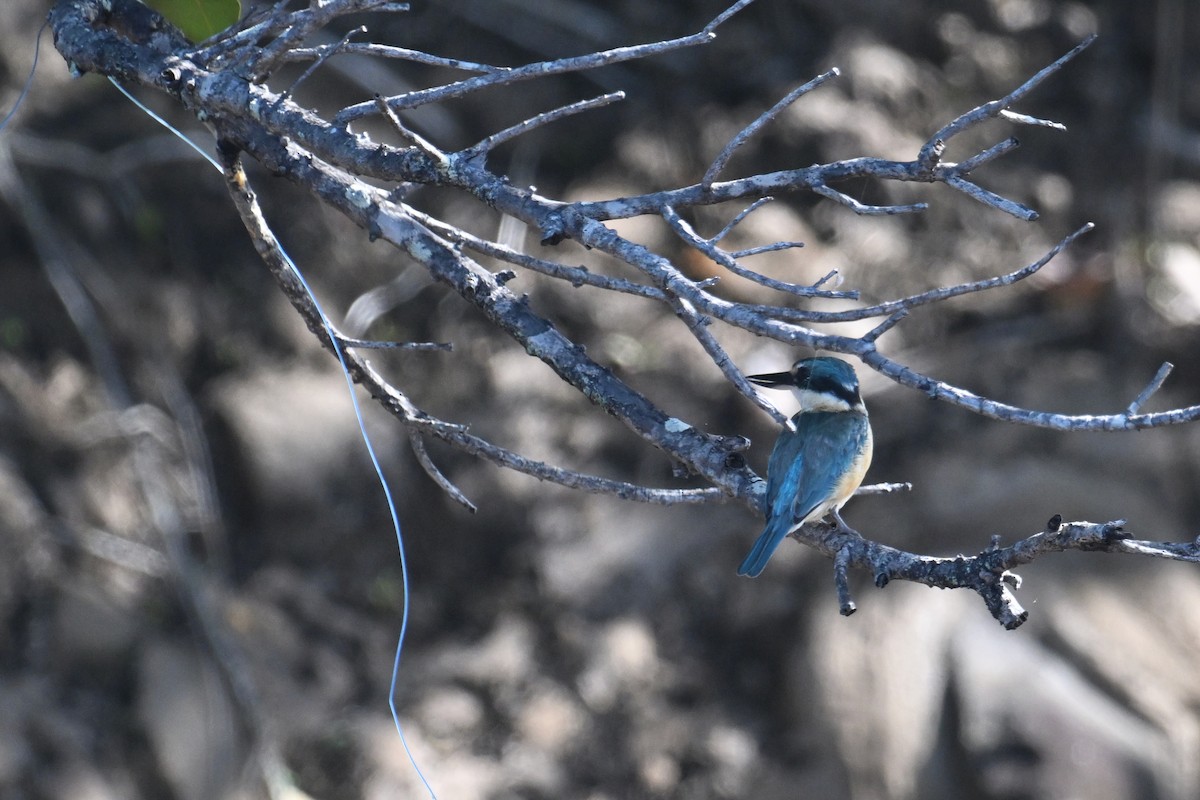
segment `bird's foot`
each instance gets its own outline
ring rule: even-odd
[[[841,516],[839,510],[835,509],[831,512],[836,524],[836,529],[841,532],[861,537],[859,533],[848,525]]]

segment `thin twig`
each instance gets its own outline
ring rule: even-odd
[[[580,101],[546,112],[541,113],[522,122],[491,135],[461,152],[461,157],[471,160],[486,156],[492,149],[501,144],[538,127],[581,112],[605,106],[625,98],[624,91],[617,91],[586,100]]]
[[[717,176],[725,167],[735,151],[772,120],[799,98],[831,79],[840,75],[840,71],[836,67],[812,79],[793,90],[769,109],[744,128],[729,141],[717,156],[702,177],[700,184],[703,189],[711,187]]]
[[[293,12],[288,16],[285,27],[274,40],[251,55],[245,67],[247,73],[257,82],[265,80],[283,61],[287,53],[297,47],[310,35],[325,26],[336,17],[355,12],[375,11],[382,13],[396,13],[409,11],[408,4],[386,2],[382,0],[354,0],[346,3],[326,2],[315,2],[303,9]]]
[[[837,291],[820,289],[810,285],[798,284],[776,280],[744,267],[736,261],[732,255],[715,246],[712,241],[702,238],[670,205],[664,205],[660,212],[663,218],[677,234],[688,244],[731,272],[766,287],[789,294],[801,297],[818,297],[828,299],[858,299],[858,291]]]
[[[404,124],[394,110],[388,106],[381,95],[377,94],[374,97],[374,103],[384,117],[400,135],[414,145],[436,163],[444,165],[448,163],[447,155]]]
[[[570,266],[534,257],[501,244],[477,237],[459,228],[447,224],[428,215],[412,210],[413,216],[427,227],[450,240],[479,253],[552,277],[566,281],[575,287],[589,286],[665,302],[666,294],[660,289],[620,278],[600,275],[582,266]]]
[[[444,474],[437,466],[429,455],[426,448],[421,434],[417,429],[410,427],[408,431],[410,445],[421,466],[429,477],[450,497],[472,513],[477,513],[477,507]]]
[[[972,182],[957,176],[950,176],[945,178],[945,183],[949,186],[960,191],[979,202],[996,208],[1024,221],[1034,221],[1039,218],[1039,214],[1025,205],[1010,200],[983,188]]]
[[[1174,368],[1172,362],[1164,362],[1150,382],[1127,407],[1125,413],[1132,416],[1138,414],[1142,406],[1159,390]]]
[[[948,173],[959,175],[964,175],[1020,146],[1020,141],[1014,137],[1010,137],[968,159],[953,165],[944,165]]]
[[[450,343],[428,342],[409,342],[366,340],[338,335],[339,344],[346,348],[361,349],[392,349],[422,351],[452,351],[454,346]]]
[[[1094,229],[1094,224],[1087,223],[1063,239],[1034,262],[1006,274],[947,287],[940,287],[906,297],[860,308],[831,312],[827,312],[758,305],[746,305],[753,313],[794,321],[829,323],[850,322],[893,314],[901,310],[907,310],[969,294],[1012,285],[1033,275],[1082,235]]]
[[[700,32],[688,36],[641,45],[621,47],[579,56],[529,64],[502,72],[478,76],[442,86],[411,92],[387,99],[388,106],[394,109],[405,109],[459,97],[482,89],[500,85],[510,85],[518,82],[562,73],[583,71],[708,43],[715,37],[715,28],[735,12],[748,4],[750,0],[740,0],[736,5],[716,18]],[[332,121],[335,126],[343,127],[378,110],[374,103],[359,103],[344,108],[335,115]]]
[[[1025,125],[1050,128],[1065,132],[1067,129],[1065,125],[1054,121],[1038,118],[1027,115],[1014,112],[1008,109],[1004,109],[999,112],[999,116],[1005,119],[1016,123]]]
[[[846,206],[859,215],[866,216],[887,216],[921,212],[928,209],[928,203],[920,202],[912,204],[879,206],[880,205],[867,205],[823,183],[818,183],[810,188],[815,193]]]
[[[674,312],[683,322],[715,364],[740,393],[779,424],[791,430],[795,429],[794,423],[767,400],[761,396],[736,365],[708,328],[709,321],[697,314],[689,302],[672,295],[670,299],[670,304]],[[686,282],[686,278],[680,274],[677,279]]]
[[[821,278],[816,281],[812,284],[812,288],[818,288],[828,283],[837,279],[835,285],[840,285],[841,283],[840,271],[836,268],[829,271]]]
[[[897,483],[883,483],[860,486],[855,492],[855,496],[880,495],[911,491],[914,486],[908,482],[899,482]]]
[[[865,334],[860,337],[863,342],[874,343],[881,336],[893,328],[909,315],[907,310],[901,310],[894,313]]]
[[[769,202],[773,201],[774,197],[766,196],[756,200],[741,211],[716,234],[707,240],[709,244],[716,245],[723,239],[741,222],[751,213]]]
[[[309,48],[297,48],[287,51],[284,57],[285,62],[309,60],[335,54],[358,55],[389,59],[404,60],[422,64],[484,74],[507,72],[509,68],[432,55],[418,50],[369,42],[347,43],[337,49],[335,53],[329,52],[335,45],[325,45]]]
[[[866,364],[894,382],[920,391],[929,397],[961,407],[988,418],[1017,422],[1034,427],[1065,431],[1119,431],[1142,430],[1186,423],[1200,420],[1200,404],[1149,414],[1130,414],[1126,412],[1104,415],[1087,414],[1071,415],[1025,409],[996,401],[920,374],[883,355],[869,345],[855,353]]]
[[[848,569],[852,552],[848,545],[838,550],[834,557],[833,566],[835,585],[841,616],[850,616],[855,612],[857,607],[852,598],[849,586],[848,575]]]
[[[287,12],[286,7],[291,0],[276,0],[271,9],[252,13],[242,20],[239,26],[223,32],[194,52],[193,57],[199,64],[212,65],[219,59],[277,34],[287,28],[293,12]]]
[[[287,100],[299,85],[309,77],[332,56],[345,47],[352,36],[366,32],[367,28],[363,25],[349,31],[335,44],[322,48],[322,52],[312,64],[286,89],[280,93],[280,102]]]
[[[731,17],[755,1],[753,0],[739,0],[736,3],[727,9],[707,24],[703,30],[706,33],[714,33],[717,27],[718,27]]]
[[[745,249],[734,251],[727,254],[734,259],[739,259],[770,252],[774,252],[787,249],[794,249],[801,248],[805,246],[804,242],[796,241],[780,241]],[[811,286],[808,288],[816,288]]]
[[[939,153],[949,139],[986,120],[995,117],[1034,90],[1046,79],[1056,72],[1094,42],[1097,36],[1092,33],[1070,51],[1037,73],[1011,92],[1003,97],[981,105],[961,115],[934,133],[921,149],[917,162],[928,168],[932,167],[940,157]]]

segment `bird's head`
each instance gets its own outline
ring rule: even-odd
[[[859,389],[859,383],[853,367],[845,361],[831,357],[815,357],[798,360],[788,372],[773,373],[748,376],[748,380],[762,387],[790,389],[798,400],[802,412],[824,411],[828,412],[865,411]]]

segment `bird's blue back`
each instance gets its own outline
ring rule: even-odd
[[[769,559],[791,530],[832,497],[852,464],[865,447],[870,434],[867,417],[862,412],[801,412],[792,417],[796,430],[781,433],[774,446],[768,464],[768,519],[766,527],[739,569],[738,574],[753,577],[761,573]]]

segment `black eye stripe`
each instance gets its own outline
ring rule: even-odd
[[[857,387],[847,386],[841,382],[824,375],[808,376],[801,387],[814,392],[830,394],[843,400],[850,405],[853,406],[861,402]]]

